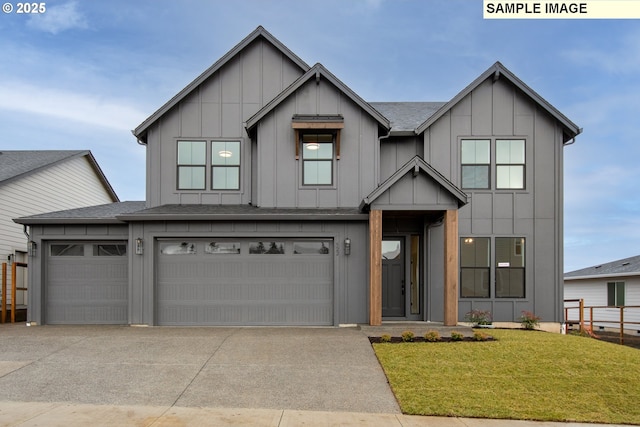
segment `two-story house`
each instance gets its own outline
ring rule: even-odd
[[[163,325],[308,325],[379,324],[385,319],[438,321],[452,326],[474,307],[492,311],[495,321],[515,321],[523,310],[533,311],[547,322],[562,323],[563,146],[573,141],[581,130],[498,62],[447,103],[367,103],[319,63],[311,67],[260,26],[135,129],[132,133],[147,150],[146,201],[115,204],[18,219],[30,226],[32,239],[40,250],[31,263],[30,320],[37,323],[109,323]]]

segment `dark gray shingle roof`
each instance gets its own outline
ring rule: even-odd
[[[275,219],[306,220],[332,220],[355,219],[360,220],[369,218],[367,214],[362,212],[357,208],[338,208],[334,209],[318,208],[261,208],[250,205],[179,205],[171,204],[151,208],[120,215],[119,219],[126,221],[165,220],[267,220]]]
[[[392,132],[412,132],[443,106],[446,102],[370,102],[369,104],[387,118],[391,122]]]
[[[58,211],[29,216],[16,219],[14,221],[21,224],[52,224],[75,223],[97,223],[120,222],[116,217],[121,215],[145,209],[146,203],[143,201],[126,201],[120,202],[93,206],[68,210]]]
[[[42,169],[53,165],[64,160],[74,157],[89,154],[87,150],[82,151],[74,150],[14,151],[0,150],[0,184],[15,178],[28,175]]]
[[[564,274],[564,278],[566,279],[591,276],[614,276],[623,274],[626,275],[634,273],[640,274],[640,255],[636,256],[610,262],[589,267],[569,272]]]

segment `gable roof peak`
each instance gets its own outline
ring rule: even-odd
[[[309,65],[277,39],[262,26],[258,27],[196,78],[168,101],[132,131],[139,143],[146,144],[146,135],[148,128],[201,84],[255,40],[261,37],[266,40],[287,57],[304,72],[310,69]]]
[[[564,127],[564,143],[570,141],[582,132],[582,128],[579,127],[527,85],[514,74],[499,61],[496,62],[448,102],[443,107],[417,127],[415,131],[416,134],[421,134],[430,126],[486,80],[492,78],[494,83],[504,76],[506,79],[546,111]]]
[[[324,78],[343,93],[364,110],[379,123],[380,126],[388,130],[390,129],[390,121],[380,113],[328,70],[320,62],[316,64],[268,103],[255,114],[246,121],[245,126],[248,133],[251,133],[260,120],[301,87],[310,80],[315,78],[317,85]]]

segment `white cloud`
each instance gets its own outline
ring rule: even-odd
[[[62,5],[52,6],[47,5],[47,10],[43,13],[30,15],[30,19],[27,21],[27,25],[31,28],[55,34],[66,30],[75,29],[84,29],[88,28],[88,23],[85,17],[77,8],[77,2],[71,2]]]
[[[147,116],[125,101],[98,97],[90,95],[40,87],[17,82],[1,82],[0,87],[0,109],[38,114],[100,126],[113,129],[128,130],[142,121]]]

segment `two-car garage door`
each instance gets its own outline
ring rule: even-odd
[[[333,325],[333,258],[332,242],[327,240],[259,239],[166,240],[157,242],[156,323],[163,325]]]
[[[154,301],[154,323],[160,325],[333,325],[333,245],[331,240],[309,239],[173,239],[157,241],[155,257],[155,286],[151,297]],[[129,291],[127,241],[114,242],[53,242],[48,245],[44,321],[49,324],[129,324]],[[134,282],[133,287],[143,288],[143,284]]]

